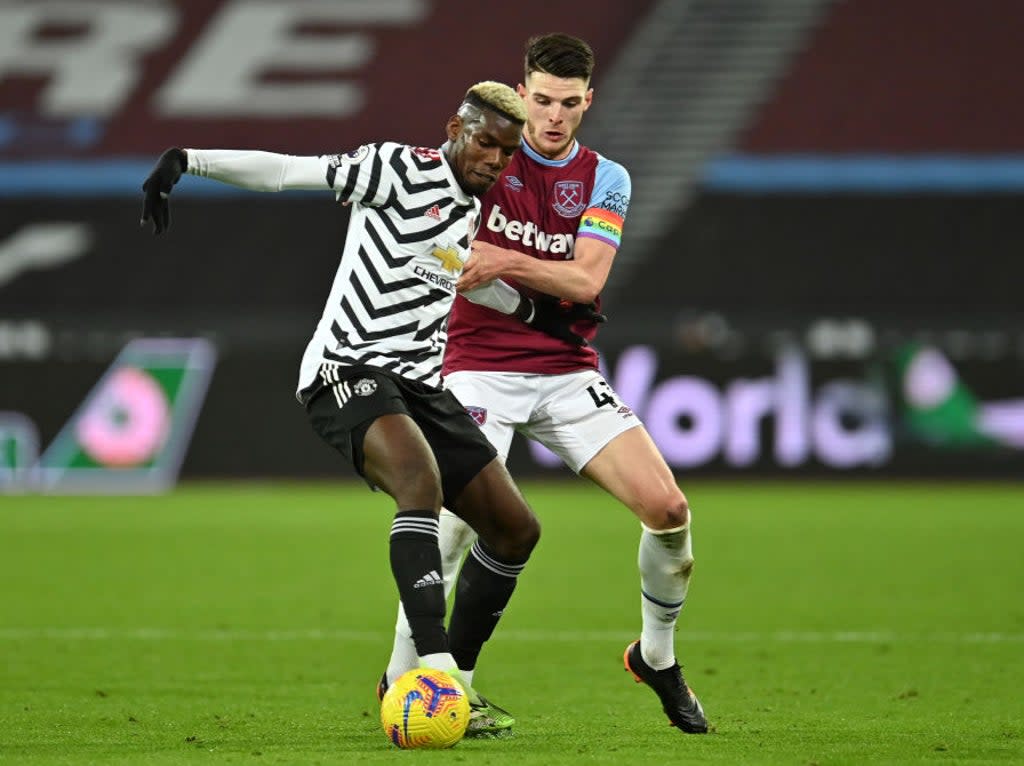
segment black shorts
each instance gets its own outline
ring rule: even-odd
[[[465,486],[489,463],[497,456],[497,452],[452,393],[417,382],[374,367],[324,365],[315,384],[301,393],[313,429],[352,464],[359,475],[365,478],[363,440],[372,422],[381,415],[401,413],[410,416],[423,433],[432,450],[440,470],[445,505],[450,508]]]

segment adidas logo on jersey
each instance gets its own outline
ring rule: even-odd
[[[435,219],[440,221],[441,217],[440,207],[436,204],[431,207],[427,209],[424,215]]]
[[[572,253],[575,237],[571,234],[549,234],[541,230],[532,222],[524,222],[507,218],[502,212],[500,206],[496,204],[492,207],[486,222],[487,229],[495,233],[503,233],[506,238],[514,242],[520,242],[526,247],[530,247],[542,252],[560,253],[568,255]]]
[[[443,585],[443,580],[437,572],[436,570],[431,570],[415,582],[413,587],[416,589],[437,585]]]

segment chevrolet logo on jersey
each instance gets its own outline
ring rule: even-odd
[[[461,270],[463,264],[458,252],[455,248],[450,247],[446,249],[436,248],[432,251],[432,256],[438,259],[441,263],[442,268],[449,273],[453,274]]]
[[[416,265],[413,270],[415,274],[425,281],[439,286],[450,293],[455,292],[455,281],[440,274],[430,271],[419,265]]]

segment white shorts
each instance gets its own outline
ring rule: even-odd
[[[642,423],[629,406],[625,405],[600,373],[594,370],[552,375],[499,372],[459,371],[445,376],[445,388],[453,392],[477,423],[503,460],[507,459],[513,436],[516,431],[542,444],[560,457],[569,468],[579,473],[598,452],[618,435]]]

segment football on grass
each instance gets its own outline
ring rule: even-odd
[[[436,749],[453,747],[463,736],[469,723],[470,707],[466,694],[459,682],[446,672],[432,669],[422,668],[406,672],[389,687],[381,700],[381,722],[385,733],[392,743],[403,749],[429,748]]]

